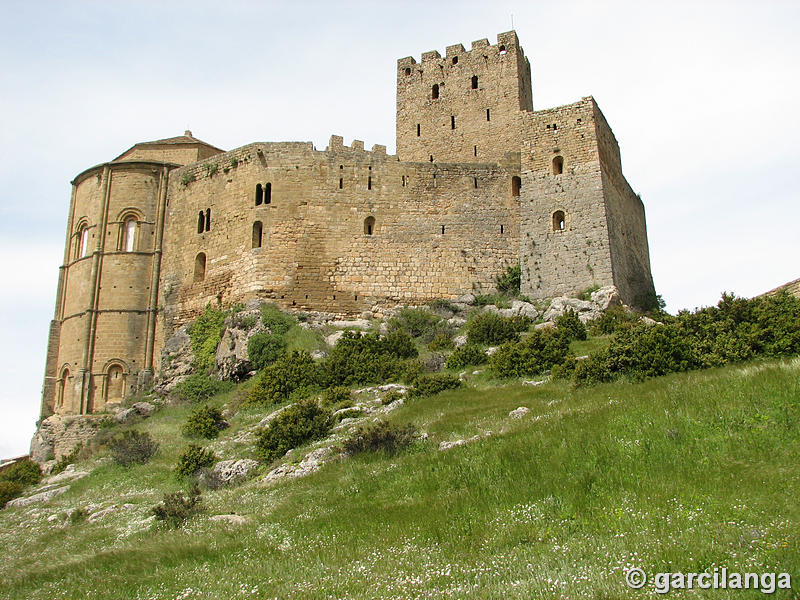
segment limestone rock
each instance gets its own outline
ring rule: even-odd
[[[249,478],[258,466],[258,462],[251,459],[241,459],[237,460],[232,460],[220,461],[216,463],[211,472],[212,477],[218,482],[224,485],[230,485],[238,483]]]
[[[522,406],[516,409],[511,411],[508,416],[514,419],[521,419],[530,412],[529,408]]]
[[[600,311],[606,311],[609,307],[622,304],[621,298],[617,289],[615,286],[606,286],[596,291],[591,294],[591,301],[597,306]]]
[[[64,471],[60,473],[47,478],[42,482],[47,485],[58,484],[68,481],[72,481],[86,477],[89,473],[85,471],[77,471],[74,464],[71,464],[66,467]]]
[[[92,513],[88,516],[87,520],[92,523],[97,521],[112,513],[117,511],[118,507],[116,505],[112,505],[105,508]]]
[[[161,369],[158,378],[153,387],[160,393],[165,394],[172,390],[175,386],[191,374],[194,357],[191,345],[191,340],[187,332],[185,324],[166,340],[161,355]]]
[[[663,325],[663,323],[646,316],[642,316],[640,319],[640,322],[647,326],[651,327],[657,325]]]
[[[103,416],[83,415],[53,415],[41,421],[32,439],[30,455],[33,460],[40,463],[44,463],[54,458],[57,460],[73,451],[80,444],[85,444],[95,436]]]
[[[325,337],[325,341],[327,345],[332,347],[335,346],[338,341],[344,334],[344,330],[339,330]]]
[[[135,408],[131,407],[129,408],[120,410],[112,417],[115,421],[121,424],[126,422],[132,418],[130,417],[138,416],[138,412]]]
[[[515,314],[527,317],[534,320],[539,316],[539,312],[532,303],[517,300],[512,301],[511,309]]]
[[[220,379],[227,380],[238,380],[244,378],[253,369],[253,365],[249,358],[247,344],[250,337],[248,331],[227,327],[223,332],[215,357],[215,368]]]
[[[18,507],[24,507],[32,504],[48,502],[55,497],[64,493],[69,490],[70,486],[66,486],[52,489],[29,496],[17,498],[12,500],[7,503],[7,506]]]
[[[456,347],[461,347],[466,345],[467,343],[467,335],[460,335],[454,337],[453,340]]]
[[[562,315],[569,309],[571,309],[580,316],[581,313],[590,312],[599,316],[599,310],[595,304],[591,302],[562,296],[563,297],[556,297],[552,299],[549,307],[545,312],[543,316],[543,321],[555,321],[556,318]]]
[[[369,329],[370,325],[370,321],[366,319],[357,319],[353,320],[338,320],[330,321],[328,324],[332,327],[339,329],[354,329],[365,330]]]
[[[537,324],[534,327],[535,330],[545,329],[549,329],[555,327],[555,324],[551,321],[545,321],[545,322]]]
[[[452,448],[466,445],[480,440],[486,438],[490,436],[492,432],[489,431],[482,434],[475,435],[470,438],[457,440],[450,442],[446,441],[440,442],[439,446],[439,450],[442,451],[448,450]]]
[[[466,319],[462,317],[454,316],[447,320],[447,323],[452,326],[458,328],[466,324]]]
[[[311,358],[315,360],[319,360],[324,358],[327,354],[323,351],[319,350],[315,350],[310,353]]]
[[[475,300],[475,296],[469,293],[460,296],[456,299],[456,303],[467,305],[469,306],[474,304]]]
[[[307,454],[299,464],[285,464],[278,467],[269,472],[264,479],[267,482],[275,481],[285,477],[290,477],[294,478],[306,476],[320,469],[322,465],[329,461],[333,450],[329,447],[321,447]]]
[[[148,402],[143,401],[132,404],[132,406],[137,412],[140,416],[147,417],[151,416],[155,411],[155,406]]]

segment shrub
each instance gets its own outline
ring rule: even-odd
[[[530,324],[530,320],[524,317],[517,319],[508,318],[489,312],[482,312],[477,315],[468,323],[467,328],[468,343],[473,344],[494,345],[517,339],[521,327],[527,328]]]
[[[387,405],[392,403],[400,399],[404,398],[404,395],[397,390],[392,389],[385,393],[381,401],[382,405]]]
[[[28,458],[18,461],[0,473],[0,481],[5,481],[20,484],[23,488],[29,486],[38,484],[42,477],[41,469],[36,462]]]
[[[266,304],[261,307],[262,322],[269,330],[274,335],[283,335],[297,322],[292,316],[282,312],[274,305],[270,304]]]
[[[410,445],[414,441],[416,433],[416,427],[410,423],[404,426],[394,425],[384,421],[378,421],[365,426],[360,426],[356,432],[343,442],[342,448],[349,456],[365,452],[384,452],[388,454],[394,454]]]
[[[429,309],[434,313],[443,318],[449,318],[459,311],[458,307],[449,301],[448,300],[439,298],[432,301],[428,304]]]
[[[551,371],[551,376],[553,380],[570,380],[574,375],[578,362],[574,356],[568,355],[562,362],[552,366]]]
[[[474,344],[468,344],[455,350],[448,358],[445,364],[446,368],[462,368],[467,366],[483,364],[487,362],[488,358],[482,348]]]
[[[481,294],[475,295],[474,306],[480,306],[494,305],[500,308],[508,308],[511,303],[509,298],[506,294],[496,293],[494,294]]]
[[[608,308],[601,316],[590,323],[589,328],[594,334],[612,334],[618,330],[632,326],[638,320],[638,316],[621,306],[616,305]]]
[[[439,316],[425,309],[411,308],[403,308],[396,312],[394,316],[387,322],[390,331],[402,330],[406,332],[411,336],[415,338],[421,336],[436,325],[441,319]]]
[[[257,435],[256,446],[259,457],[265,462],[270,462],[282,456],[289,450],[309,441],[322,438],[328,433],[332,424],[332,415],[330,410],[320,407],[314,400],[305,400],[297,403],[289,407],[270,422],[268,427],[258,431]]]
[[[211,406],[200,406],[192,410],[182,428],[183,435],[190,437],[194,437],[210,439],[218,437],[220,431],[228,425],[223,418],[221,410],[217,407]]]
[[[395,330],[382,339],[376,334],[361,335],[357,332],[345,332],[324,362],[325,380],[328,385],[349,385],[365,383],[378,383],[398,377],[403,371],[405,366],[402,359],[417,356],[417,350],[408,334],[402,331]]]
[[[71,525],[76,525],[84,521],[88,518],[88,513],[85,509],[81,508],[77,508],[72,511],[69,515],[69,520]]]
[[[496,277],[497,290],[501,293],[508,294],[514,296],[518,295],[520,292],[521,278],[521,266],[518,264],[507,268],[506,272],[501,274]]]
[[[151,509],[156,519],[163,522],[170,527],[177,528],[189,518],[199,512],[201,508],[201,497],[199,488],[195,485],[186,495],[181,491],[170,494],[165,494],[162,502],[155,506]]]
[[[265,333],[257,333],[250,337],[247,348],[249,358],[255,368],[258,370],[262,369],[272,364],[285,354],[286,348],[286,342],[282,337]]]
[[[6,503],[18,497],[22,494],[24,487],[20,484],[16,482],[4,480],[0,480],[0,508],[4,507]]]
[[[443,354],[439,353],[432,353],[421,360],[423,369],[424,372],[433,373],[441,371],[445,367],[447,357]]]
[[[321,405],[328,407],[332,407],[336,409],[352,406],[352,399],[350,389],[344,386],[332,386],[323,391],[321,398]]]
[[[556,318],[555,323],[556,327],[566,334],[569,340],[587,340],[587,333],[585,325],[581,321],[576,313],[569,307],[564,313]]]
[[[284,402],[288,400],[295,391],[302,389],[305,393],[315,389],[321,382],[321,374],[320,370],[308,353],[301,351],[292,351],[290,355],[285,355],[271,365],[260,371],[249,394],[249,402],[260,404],[270,404]]]
[[[204,401],[220,393],[230,390],[233,386],[232,382],[222,381],[203,373],[194,373],[176,386],[173,393],[180,400],[195,403]]]
[[[146,464],[158,449],[159,444],[153,440],[147,432],[141,432],[134,430],[127,430],[111,439],[108,446],[112,456],[115,462],[125,467],[135,464]]]
[[[531,332],[525,339],[519,342],[510,342],[501,346],[495,354],[489,358],[490,367],[499,377],[526,376],[532,376],[543,372],[564,361],[569,352],[569,340],[563,333],[556,330],[543,329]]]
[[[193,365],[196,370],[205,373],[211,371],[215,365],[216,350],[222,335],[226,313],[221,309],[208,304],[203,312],[189,327],[187,331],[190,337],[194,359]]]
[[[462,383],[458,377],[447,374],[434,374],[432,375],[425,375],[418,377],[414,385],[409,391],[409,398],[421,398],[431,396],[445,390],[461,387]]]
[[[192,477],[202,469],[212,467],[218,459],[212,451],[207,450],[196,444],[189,444],[180,455],[178,459],[178,464],[176,468],[176,472],[179,476],[186,477]]]
[[[427,346],[428,350],[434,351],[449,350],[453,349],[455,346],[454,342],[451,336],[443,332],[441,332],[436,334],[436,335]]]
[[[401,359],[418,357],[418,352],[410,335],[402,331],[391,331],[381,338],[380,338],[378,347],[379,353],[383,353],[391,355]]]

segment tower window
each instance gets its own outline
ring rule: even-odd
[[[487,122],[490,121],[490,110],[488,107],[486,110],[486,120]]]
[[[339,189],[343,189],[343,178],[340,177],[339,180]]]
[[[438,99],[439,97],[439,85],[435,83],[432,87],[432,99]]]
[[[441,234],[445,234],[445,225],[441,225]]]
[[[210,231],[211,223],[211,209],[207,207],[205,215],[205,230],[206,232]]]
[[[255,200],[255,205],[258,206],[262,204],[263,200],[263,189],[261,184],[260,183],[256,185]]]
[[[477,157],[477,146],[475,145],[473,149],[474,156]]]
[[[455,129],[456,128],[455,123],[455,116],[451,116],[451,129]]]
[[[478,76],[472,76],[471,81],[471,88],[474,89],[478,89]]]
[[[563,232],[565,229],[565,212],[560,210],[553,213],[553,232]]]
[[[404,174],[401,178],[402,187],[405,187],[406,185],[406,177]]]
[[[368,190],[371,190],[372,188],[372,179],[370,175],[368,178],[367,186]]]
[[[504,225],[501,224],[500,227],[500,231],[501,235],[504,234]]]
[[[417,123],[416,128],[417,137],[420,137],[421,133],[421,127],[419,123],[418,125]]]
[[[499,52],[502,56],[503,55],[507,53],[507,51],[504,45],[501,45],[499,48]]]
[[[200,282],[204,280],[206,267],[206,256],[203,252],[197,254],[195,259],[194,274],[194,282]]]
[[[458,63],[458,56],[454,56],[452,59],[452,64],[454,65]]]
[[[199,235],[205,231],[205,216],[203,211],[199,211],[198,216],[197,231]]]
[[[88,225],[84,222],[79,228],[77,233],[75,258],[81,258],[87,256],[88,252],[89,232]]]
[[[517,176],[512,176],[512,197],[519,197],[521,188],[521,178]]]
[[[558,175],[563,174],[563,157],[559,155],[553,158],[553,174]]]
[[[407,68],[409,67],[405,68],[405,75],[411,75],[411,68]]]
[[[256,221],[253,223],[252,234],[252,248],[262,248],[263,232],[263,225],[261,221]]]
[[[478,178],[476,177],[473,178],[474,188],[477,189],[478,187]]]
[[[375,224],[375,218],[372,216],[368,216],[364,221],[364,233],[367,235],[373,235]]]
[[[271,202],[271,183],[267,182],[265,187],[264,190],[264,204],[270,204]]]
[[[124,242],[122,246],[125,252],[133,252],[135,245],[136,219],[133,217],[129,217],[124,221],[123,228]]]
[[[432,163],[434,160],[433,154],[429,156],[429,161]]]

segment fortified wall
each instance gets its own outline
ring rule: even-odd
[[[326,150],[317,150],[310,142],[257,142],[226,152],[194,137],[187,131],[183,136],[138,144],[111,161],[83,171],[74,180],[54,319],[51,324],[41,415],[101,413],[153,377],[164,340],[178,327],[197,316],[209,302],[238,303],[256,298],[272,300],[285,309],[312,310],[349,315],[494,289],[495,277],[511,265],[522,264],[522,293],[534,299],[573,294],[592,286],[616,285],[624,302],[634,305],[653,294],[643,204],[622,175],[618,144],[591,96],[569,106],[533,111],[530,65],[514,32],[499,34],[497,44],[477,40],[468,51],[460,44],[422,54],[421,63],[409,56],[397,62],[397,155],[387,155],[384,145],[368,150],[357,140],[346,146],[340,136],[332,136]]]

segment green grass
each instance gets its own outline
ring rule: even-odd
[[[309,477],[270,485],[254,479],[243,486],[204,493],[205,513],[176,531],[155,528],[147,519],[149,508],[180,484],[170,472],[185,441],[177,433],[189,409],[170,406],[140,425],[162,444],[153,462],[127,470],[105,463],[46,506],[0,511],[0,597],[33,599],[70,598],[513,598],[643,598],[653,594],[625,588],[624,568],[639,566],[649,573],[714,569],[791,572],[797,590],[800,564],[797,535],[800,523],[800,359],[762,362],[667,376],[636,384],[617,383],[576,390],[557,382],[534,387],[475,378],[476,385],[410,403],[390,415],[391,422],[413,423],[430,437],[394,458],[370,454],[330,464]],[[83,522],[62,529],[46,520],[51,515],[91,503],[135,504],[96,523]],[[221,457],[251,456],[252,444],[233,442],[231,438],[263,417],[254,407],[239,411],[221,439],[210,444]],[[761,598],[759,591],[698,590],[692,594],[673,592],[670,597]],[[437,443],[488,432],[492,437],[440,453]],[[209,515],[234,511],[249,518],[245,526],[229,526],[207,520]],[[506,417],[520,405],[532,411],[521,421]],[[796,598],[781,591],[771,597]]]

